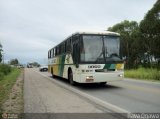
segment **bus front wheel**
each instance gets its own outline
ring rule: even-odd
[[[71,85],[75,85],[75,82],[73,80],[73,75],[72,70],[69,70],[68,77],[69,81]]]
[[[102,86],[106,85],[108,83],[106,82],[100,82],[99,84]]]

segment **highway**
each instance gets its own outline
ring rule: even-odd
[[[160,112],[160,103],[159,98],[160,100],[160,84],[156,83],[148,83],[134,80],[126,79],[124,81],[116,82],[111,82],[107,85],[103,87],[93,86],[88,87],[82,86],[80,86],[77,88],[87,93],[100,99],[108,102],[126,110],[130,112],[134,112],[134,113],[138,112],[144,113],[151,112],[155,113],[156,112]]]
[[[72,103],[68,103],[67,107],[62,108],[62,112],[67,112],[71,104],[73,109],[70,109],[70,112],[77,112],[76,109],[79,109],[78,112],[83,112],[83,114],[86,110],[86,113],[96,112],[100,113],[101,112],[108,112],[112,111],[124,113],[126,112],[137,113],[135,112],[142,113],[155,113],[160,112],[160,83],[156,82],[141,81],[139,80],[125,79],[122,81],[110,82],[109,81],[107,85],[103,86],[92,84],[79,84],[75,86],[71,86],[65,79],[58,78],[54,79],[50,76],[52,75],[47,72],[39,72],[38,69],[33,68],[29,69],[25,69],[25,81],[24,90],[25,108],[25,112],[46,112],[46,109],[47,109],[47,112],[60,112],[61,108],[57,111],[54,107],[53,111],[51,108],[52,105],[55,107],[55,104],[51,104],[51,103],[55,103],[51,100],[46,99],[47,95],[52,99],[52,97],[57,98],[53,96],[56,94],[52,93],[55,89],[52,88],[54,84],[54,88],[55,86],[58,93],[59,88],[63,88],[64,85],[64,91],[65,98],[69,98],[69,95],[72,95],[70,100],[74,100],[71,98],[76,98],[74,99],[78,101],[83,102],[85,101],[85,104],[81,103],[78,105]],[[39,90],[38,88],[42,88],[41,89],[38,93],[45,91],[44,93],[38,95],[42,96],[40,101],[37,94],[35,98],[35,102],[34,99],[30,99],[31,95],[32,96],[36,94],[31,94],[31,88],[33,92],[34,91]],[[41,109],[40,111],[35,111],[36,107],[36,105],[39,107],[43,108],[43,106],[39,106],[40,102],[43,102],[43,104],[47,108],[45,109]],[[30,86],[33,84],[38,86],[31,87],[26,86],[27,82]],[[97,101],[99,101],[99,103],[95,104],[93,103]],[[62,102],[55,102],[58,105]],[[37,80],[43,84],[38,84]],[[63,98],[63,94],[59,94],[62,98]],[[29,87],[30,91],[26,91]],[[91,107],[88,109],[83,107]],[[31,78],[32,80],[33,81],[29,82]],[[59,101],[64,101],[60,99],[59,99]],[[80,94],[75,94],[77,92]],[[92,99],[94,100],[92,103]],[[51,92],[46,92],[49,91]],[[80,105],[82,104],[83,106]],[[105,106],[102,105],[104,104]]]

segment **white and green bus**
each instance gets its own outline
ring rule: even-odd
[[[74,86],[75,82],[82,83],[97,83],[104,84],[109,81],[123,80],[124,70],[124,63],[122,59],[121,60],[120,45],[120,35],[117,33],[105,31],[106,32],[77,32],[73,34],[57,45],[48,51],[48,70],[52,75],[53,77],[56,76],[62,77],[69,80],[72,85]]]

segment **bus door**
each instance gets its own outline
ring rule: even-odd
[[[73,43],[73,47],[72,51],[73,61],[76,66],[77,69],[79,67],[80,55],[80,49],[79,36],[73,36],[72,43]]]

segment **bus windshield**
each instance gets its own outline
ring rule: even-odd
[[[108,63],[117,62],[121,62],[121,60],[119,56],[120,46],[120,41],[118,36],[114,36],[94,35],[83,35],[82,39],[81,54],[81,62],[87,63],[91,62],[92,63]]]

